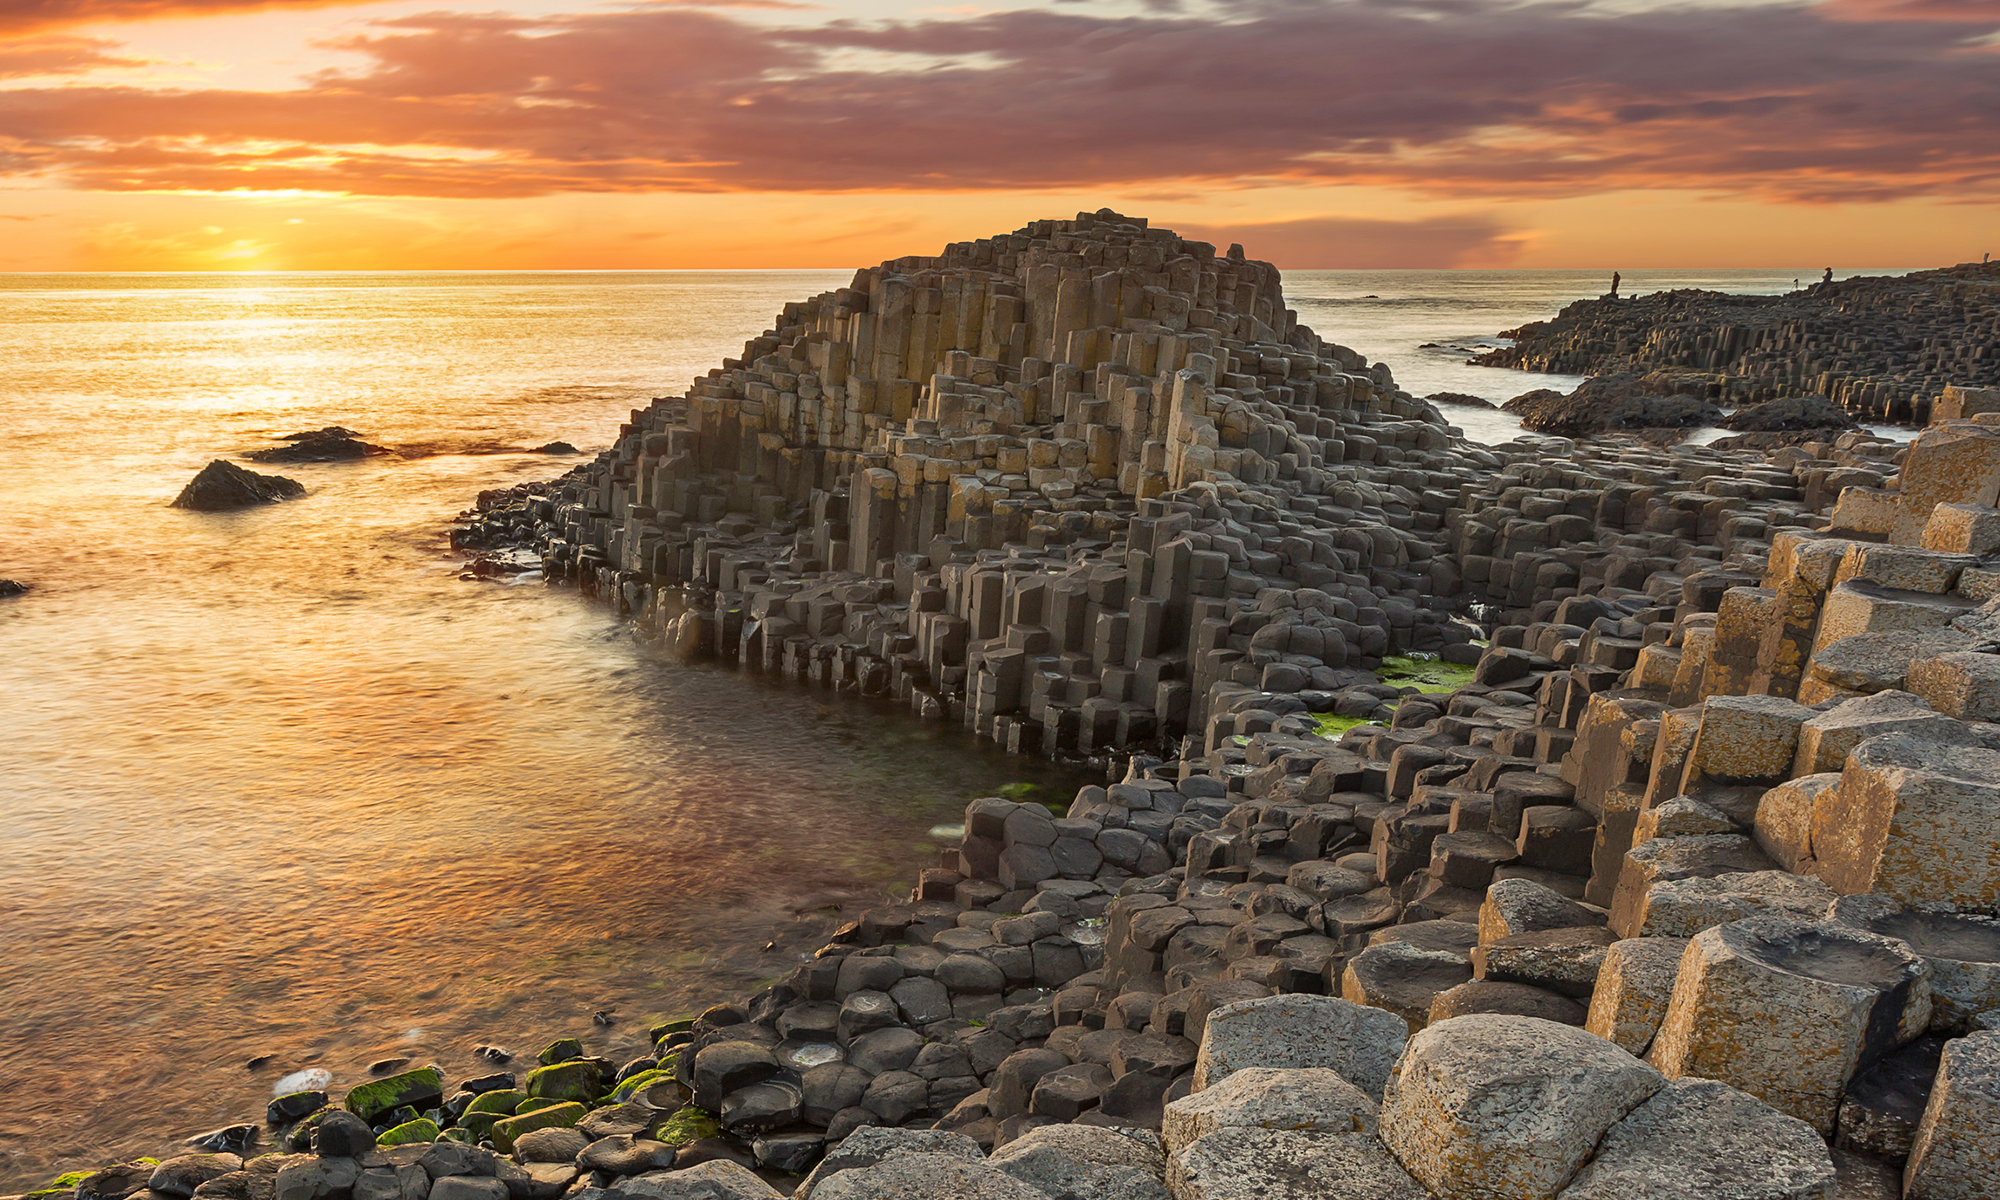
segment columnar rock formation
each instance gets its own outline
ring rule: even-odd
[[[1057,809],[990,796],[967,805],[963,834],[902,902],[870,909],[788,977],[747,1000],[651,1027],[646,1052],[621,1065],[558,1040],[532,1069],[446,1083],[438,1069],[274,1100],[268,1118],[287,1154],[239,1160],[258,1135],[249,1124],[199,1138],[204,1154],[112,1168],[59,1189],[74,1200],[660,1200],[778,1195],[752,1168],[797,1177],[799,1197],[1223,1198],[1991,1200],[2000,1148],[2000,413],[1942,422],[1905,448],[1854,431],[1765,453],[1546,439],[1480,450],[1282,315],[1268,270],[1101,213],[954,250],[947,260],[902,260],[803,307],[689,400],[638,413],[618,449],[554,485],[485,497],[469,543],[528,538],[552,575],[578,579],[688,650],[727,654],[822,685],[900,694],[1024,751],[1121,750],[1123,775]],[[1427,688],[1383,681],[1384,654],[1431,644],[1471,669]],[[957,310],[987,365],[913,381]],[[1185,326],[1101,323],[1128,297]]]
[[[1516,343],[1472,360],[1483,365],[1588,375],[1662,372],[1698,376],[1679,389],[1734,405],[1802,395],[1823,395],[1866,419],[1922,423],[1947,386],[2000,387],[2000,264],[1964,264],[1896,277],[1861,277],[1819,285],[1781,296],[1737,296],[1699,290],[1674,290],[1630,299],[1578,300],[1553,319],[1506,332]]]

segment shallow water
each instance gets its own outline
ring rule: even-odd
[[[169,1149],[168,1140],[257,1115],[281,1074],[321,1066],[344,1088],[374,1059],[407,1056],[471,1073],[480,1041],[531,1052],[547,1037],[572,1034],[615,1058],[642,1048],[645,1018],[740,994],[820,944],[832,910],[907,888],[966,799],[1024,779],[1066,799],[1081,775],[1001,755],[949,728],[720,670],[655,662],[600,608],[564,590],[461,582],[445,531],[479,489],[558,474],[569,462],[520,451],[560,437],[592,453],[610,443],[628,412],[736,353],[786,301],[846,283],[846,272],[0,277],[0,573],[34,587],[0,614],[0,1193],[40,1184],[56,1172]],[[1404,387],[1505,397],[1549,380],[1465,366],[1420,342],[1474,339],[1552,312],[1600,273],[1318,272],[1291,276],[1297,308],[1324,335],[1390,361]],[[403,452],[348,464],[272,467],[310,489],[302,500],[234,515],[195,514],[166,507],[201,464],[331,423]],[[1463,410],[1474,437],[1511,437],[1511,418]]]

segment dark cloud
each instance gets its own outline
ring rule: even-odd
[[[94,189],[302,188],[376,194],[516,196],[575,191],[1128,189],[1288,182],[1386,184],[1444,197],[1566,196],[1629,188],[1680,188],[1818,202],[1928,195],[1991,199],[2000,189],[2000,55],[1976,39],[1995,24],[1990,5],[1969,0],[1838,0],[1828,7],[1660,8],[1609,16],[1572,2],[1235,0],[1219,20],[1164,8],[1122,18],[1046,9],[883,23],[841,21],[784,30],[700,8],[655,5],[542,20],[445,14],[388,22],[342,45],[373,57],[367,72],[320,75],[291,93],[67,88],[0,92],[0,169],[39,171]]]

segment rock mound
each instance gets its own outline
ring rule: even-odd
[[[309,463],[347,461],[389,452],[387,448],[362,441],[356,432],[339,426],[330,426],[318,430],[306,431],[286,435],[279,440],[289,444],[249,452],[244,456],[254,461],[282,463]]]
[[[1434,405],[1444,405],[1490,409],[1496,409],[1500,407],[1483,398],[1468,394],[1445,391],[1440,391],[1426,396],[1425,400]]]
[[[1718,422],[1721,427],[1740,432],[1764,433],[1809,430],[1844,430],[1858,428],[1858,423],[1824,395],[1804,395],[1771,400],[1739,409]]]
[[[1680,380],[1624,373],[1595,377],[1568,394],[1549,389],[1536,389],[1509,400],[1500,408],[1520,415],[1526,430],[1563,436],[1583,436],[1623,430],[1658,429],[1684,429],[1718,422],[1722,411],[1704,398],[1676,391]]]
[[[203,468],[172,502],[172,506],[200,511],[225,511],[295,498],[304,494],[304,486],[289,478],[257,474],[218,458]]]
[[[556,440],[534,448],[531,453],[558,455],[572,455],[581,453],[576,447],[566,441]]]

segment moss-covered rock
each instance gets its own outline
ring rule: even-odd
[[[356,1086],[346,1094],[343,1103],[347,1110],[374,1124],[379,1116],[404,1107],[415,1109],[434,1107],[441,1103],[444,1095],[442,1073],[436,1066],[429,1066]]]
[[[466,1107],[465,1114],[478,1113],[498,1114],[503,1116],[512,1115],[519,1111],[523,1102],[529,1099],[526,1093],[513,1089],[502,1089],[478,1094]]]
[[[1411,655],[1386,657],[1377,673],[1385,683],[1405,687],[1415,687],[1426,694],[1456,691],[1473,683],[1474,666],[1443,662],[1434,655]]]
[[[575,1126],[587,1112],[582,1104],[571,1102],[556,1104],[500,1120],[494,1124],[490,1135],[496,1149],[511,1154],[519,1137],[538,1129]]]
[[[46,1190],[72,1189],[92,1173],[87,1171],[72,1171],[56,1177],[48,1186]]]
[[[587,1103],[595,1102],[603,1093],[601,1077],[596,1064],[586,1061],[573,1061],[538,1068],[529,1073],[526,1082],[526,1090],[529,1096]]]
[[[551,1065],[568,1062],[582,1057],[583,1052],[580,1042],[573,1038],[562,1038],[549,1043],[538,1055],[538,1061],[544,1065]]]
[[[482,1135],[475,1135],[467,1129],[459,1127],[442,1130],[439,1140],[447,1140],[468,1145],[476,1145]]]
[[[721,1134],[720,1122],[714,1114],[692,1105],[681,1109],[656,1126],[655,1139],[664,1144],[678,1147]]]
[[[436,1122],[421,1118],[397,1125],[378,1136],[376,1145],[385,1147],[406,1144],[435,1142],[442,1132]]]
[[[625,1102],[653,1083],[672,1080],[674,1076],[671,1069],[653,1069],[644,1071],[630,1077],[616,1086],[610,1094],[609,1101],[616,1103]]]
[[[656,1044],[662,1039],[673,1033],[691,1032],[694,1021],[694,1017],[680,1017],[659,1022],[649,1027],[648,1032],[651,1041]]]

